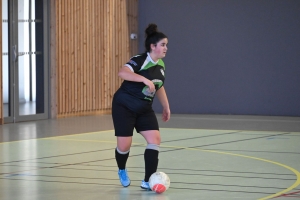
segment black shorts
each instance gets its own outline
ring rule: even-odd
[[[146,100],[142,100],[135,97],[127,93],[120,88],[115,94],[113,98],[112,107],[112,115],[115,131],[115,136],[121,136],[125,137],[132,136],[134,128],[135,128],[137,132],[149,130],[159,130],[158,122],[155,114],[152,108],[152,102]]]

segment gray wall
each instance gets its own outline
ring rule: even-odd
[[[294,0],[166,0],[140,0],[139,5],[139,51],[144,52],[144,30],[149,23],[156,23],[159,29],[167,35],[169,40],[167,56],[164,60],[166,65],[166,78],[165,87],[168,95],[172,113],[211,114],[263,115],[282,116],[300,116],[300,0]],[[154,103],[155,112],[162,112],[157,98]]]

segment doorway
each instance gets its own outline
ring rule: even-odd
[[[2,0],[2,20],[3,62],[3,109],[4,123],[8,123],[44,119],[48,119],[48,60],[47,9],[47,4],[46,0]]]

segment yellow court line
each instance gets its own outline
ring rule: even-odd
[[[110,141],[98,140],[88,140],[76,139],[72,139],[62,138],[58,139],[54,138],[44,138],[47,140],[59,140],[68,141],[83,142],[99,143],[109,143],[116,144],[117,142]],[[131,143],[134,144],[136,143]]]
[[[36,138],[39,139],[45,139],[58,138],[63,137],[74,136],[86,134],[94,134],[108,132],[115,131],[113,130],[106,130],[102,131],[98,131],[92,132],[80,133],[72,134],[57,136],[42,138]]]
[[[43,138],[37,138],[27,139],[15,141],[4,142],[0,142],[0,146],[1,144],[12,143],[25,141],[34,140],[47,139],[52,138],[65,137],[78,135],[87,134],[95,134],[99,133],[106,132],[114,131],[114,129],[110,129],[112,130],[98,131],[92,132],[78,133],[66,135],[58,136],[54,136]],[[218,131],[234,131],[255,132],[279,132],[284,133],[282,132],[287,132],[289,131],[266,131],[248,130],[231,130],[213,129],[198,129],[180,128],[160,128],[160,130],[166,129],[167,131],[168,129],[175,130],[201,130]],[[296,134],[300,134],[300,132],[289,132],[290,133]]]
[[[295,174],[297,178],[293,185],[292,185],[286,189],[272,195],[270,195],[266,197],[261,198],[258,200],[265,200],[273,198],[281,195],[289,191],[290,191],[300,185],[300,172],[293,168],[284,164],[270,160],[260,158],[256,157],[243,155],[213,150],[208,150],[196,148],[181,147],[177,146],[172,146],[160,145],[161,147],[172,148],[182,149],[191,150],[199,150],[201,151],[215,153],[228,155],[242,157],[250,159],[253,159],[277,165],[285,168],[291,171]],[[62,137],[66,137],[71,136],[85,134],[91,134],[114,131],[112,130],[108,130],[104,131],[93,132],[74,134],[61,136],[57,136],[45,138],[39,138],[35,140],[41,139],[55,140],[57,137],[58,139],[57,140],[80,141],[83,142],[98,142],[113,143],[115,144],[117,142],[107,141],[88,140],[70,139],[62,139]],[[144,145],[146,144],[137,143],[131,143],[133,144]],[[275,131],[261,131],[262,132],[277,132]],[[165,129],[178,129],[176,128],[162,128]],[[12,141],[15,142],[22,142],[20,141]],[[208,129],[202,129],[205,130],[210,130]],[[34,140],[35,139],[28,139],[30,140]],[[193,129],[196,130],[200,130],[198,129]],[[234,131],[238,131],[236,130],[231,130]],[[296,133],[300,133],[298,132],[293,132]],[[242,130],[240,131],[244,131],[246,130]],[[261,132],[259,131],[257,131],[257,132]],[[0,143],[0,144],[4,144],[2,143]],[[9,143],[11,142],[6,142]]]
[[[246,158],[253,159],[261,161],[266,162],[280,166],[285,168],[291,171],[295,174],[297,178],[293,185],[292,185],[286,189],[272,195],[267,196],[259,199],[260,200],[265,200],[273,198],[281,195],[289,191],[290,191],[300,185],[300,172],[293,168],[289,166],[285,165],[281,163],[270,160],[260,158],[256,157],[243,155],[219,151],[213,150],[208,150],[196,148],[191,148],[175,146],[169,146],[161,145],[161,147],[174,148],[192,150],[199,150],[201,151],[214,153],[223,154],[234,156],[242,157]]]
[[[45,139],[58,138],[63,137],[74,136],[84,134],[94,134],[113,131],[115,130],[106,130],[104,131],[97,131],[93,132],[79,133],[64,135],[58,136],[54,136],[42,138],[34,138],[21,140],[15,141],[4,142],[0,142],[0,146],[2,144],[13,143],[26,141],[35,140],[41,140]]]
[[[291,171],[295,174],[297,178],[293,185],[292,185],[286,189],[272,195],[270,195],[266,197],[261,198],[258,200],[265,200],[273,198],[281,195],[289,191],[290,191],[300,185],[300,172],[295,169],[291,167],[278,162],[261,158],[250,156],[239,154],[232,153],[220,151],[212,150],[208,150],[197,148],[182,147],[178,146],[174,146],[160,145],[161,147],[177,149],[195,150],[213,153],[223,154],[228,155],[241,157],[251,159],[257,160],[273,164],[287,169]],[[81,142],[98,142],[111,143],[116,144],[116,142],[111,141],[91,140],[68,139],[67,139],[57,139],[60,140],[74,141]],[[146,146],[145,144],[139,143],[131,143],[137,145],[142,145]],[[48,138],[51,139],[55,139],[53,138]]]
[[[234,131],[249,132],[267,132],[282,133],[287,133],[285,132],[291,133],[300,134],[300,132],[296,132],[284,131],[265,131],[261,130],[263,131],[253,130],[231,130],[227,129],[229,130],[225,129],[226,130],[222,129],[204,129],[188,128],[159,128],[162,129],[167,129],[182,130],[201,130],[206,131],[204,130],[213,131]]]

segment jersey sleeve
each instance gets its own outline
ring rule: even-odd
[[[130,59],[125,65],[126,66],[131,70],[131,71],[136,73],[137,72],[141,69],[141,63],[140,65],[141,61],[141,56],[137,55],[138,56],[135,56],[131,58]]]

